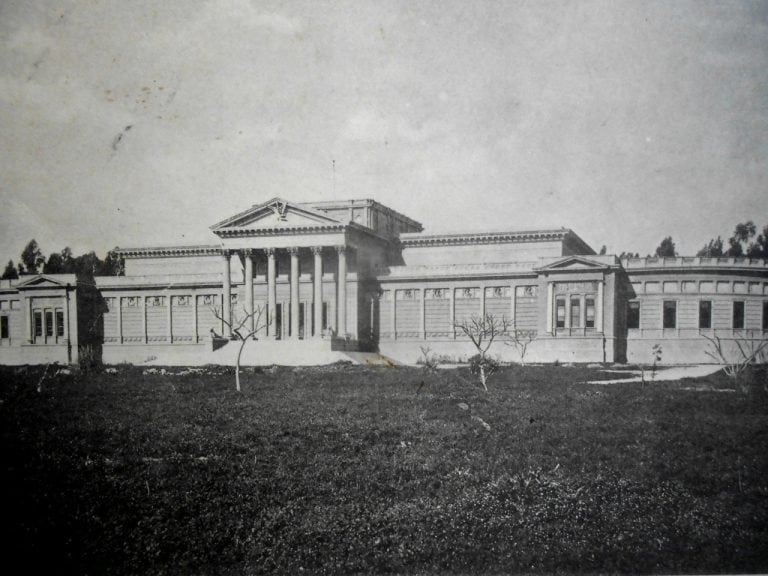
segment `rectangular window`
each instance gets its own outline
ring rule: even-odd
[[[577,328],[581,326],[580,315],[581,311],[580,298],[576,297],[577,298],[571,298],[571,315],[570,313],[571,322],[570,323],[571,327]]]
[[[9,339],[9,316],[0,316],[0,339]]]
[[[626,318],[627,322],[627,329],[640,329],[640,302],[636,301],[627,302]]]
[[[711,329],[712,301],[699,301],[699,329]]]
[[[556,299],[556,328],[565,328],[566,306],[566,301],[563,299]]]
[[[55,313],[56,315],[56,333],[57,337],[64,337],[64,317],[63,310],[57,309]]]
[[[676,328],[676,301],[663,301],[663,329],[672,329]]]
[[[762,329],[767,332],[768,328],[768,301],[764,301],[763,303],[762,314]]]
[[[52,337],[54,333],[53,316],[52,311],[46,309],[45,316],[45,331],[47,337]]]
[[[34,311],[34,333],[36,337],[42,337],[43,333],[42,320],[42,311]]]
[[[595,328],[595,300],[591,298],[587,298],[585,301],[585,328]]]
[[[734,330],[744,329],[745,325],[745,305],[744,301],[734,301],[733,304],[733,324],[732,326]]]

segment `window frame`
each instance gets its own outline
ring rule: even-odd
[[[0,339],[5,340],[10,339],[10,319],[9,315],[5,314],[0,315]]]
[[[698,300],[699,305],[698,308],[698,330],[712,330],[712,323],[713,301],[709,299],[705,300]],[[702,326],[702,308],[704,305],[708,305],[708,311],[707,326]]]
[[[555,329],[565,329],[565,326],[567,314],[567,297],[556,297],[555,300]],[[562,324],[561,326],[561,321],[558,315],[559,311],[562,307],[563,313]],[[559,305],[562,303],[562,306]]]
[[[625,317],[626,325],[628,330],[637,330],[641,329],[641,310],[642,306],[641,301],[637,299],[629,300],[626,302]],[[636,305],[636,313],[632,313],[632,317],[636,317],[636,326],[630,326],[630,313],[633,309],[633,305]]]
[[[733,331],[740,330],[746,330],[746,304],[744,300],[732,300],[731,315],[731,327]],[[737,306],[740,306],[741,325],[739,326],[736,325],[737,313]]]
[[[678,300],[662,300],[662,330],[676,330],[678,327]],[[669,308],[673,309],[674,313],[673,321],[673,325],[669,326],[667,324],[667,318],[668,320],[667,311],[668,307]]]
[[[594,329],[596,321],[596,297],[585,297],[584,302],[584,311],[585,329]],[[592,311],[592,316],[591,321],[589,315],[590,307]]]

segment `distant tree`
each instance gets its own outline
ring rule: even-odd
[[[747,256],[751,258],[764,258],[768,259],[768,224],[763,229],[761,234],[756,237],[755,241],[748,246],[747,252]]]
[[[677,256],[675,244],[671,236],[668,236],[663,239],[660,244],[656,249],[655,256],[660,257],[673,257]]]
[[[737,224],[734,230],[734,234],[729,239],[729,247],[727,253],[728,256],[735,257],[740,257],[746,254],[750,247],[749,242],[751,238],[755,236],[756,232],[756,227],[753,221],[749,221]]]
[[[607,253],[607,249],[606,245],[602,245],[602,246],[599,252],[599,255],[606,255]]]
[[[114,250],[110,250],[107,254],[102,266],[101,275],[120,276],[124,275],[124,259],[118,255],[118,253]]]
[[[712,239],[706,244],[697,252],[696,256],[703,257],[719,257],[724,255],[723,248],[723,240],[719,235],[716,239]]]
[[[74,261],[73,272],[81,277],[87,277],[87,278],[100,275],[104,265],[103,261],[92,251],[75,258]]]
[[[35,239],[31,239],[22,252],[20,257],[21,261],[19,270],[21,273],[22,269],[21,267],[23,264],[23,273],[30,274],[37,274],[40,266],[44,264],[45,259]]]
[[[2,279],[16,279],[19,277],[18,272],[12,260],[9,260],[2,275]]]
[[[60,253],[53,252],[49,255],[48,259],[45,263],[43,267],[43,274],[57,274],[64,273],[64,269],[62,258]]]
[[[70,274],[75,272],[74,259],[73,253],[69,247],[65,247],[60,254],[62,266],[62,272],[65,273],[70,273]]]

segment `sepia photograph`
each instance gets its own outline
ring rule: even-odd
[[[768,574],[768,0],[0,0],[0,475],[6,572],[102,575],[400,574],[405,575]]]

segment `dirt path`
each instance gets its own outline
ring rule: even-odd
[[[707,364],[703,365],[677,366],[666,368],[657,368],[654,381],[669,381],[707,376],[721,370],[721,366],[713,364]],[[636,374],[632,378],[592,381],[586,382],[590,384],[608,384],[623,383],[642,382],[641,370],[610,370],[607,372],[618,372]],[[651,377],[650,371],[646,370],[645,377],[645,382],[651,382]]]

